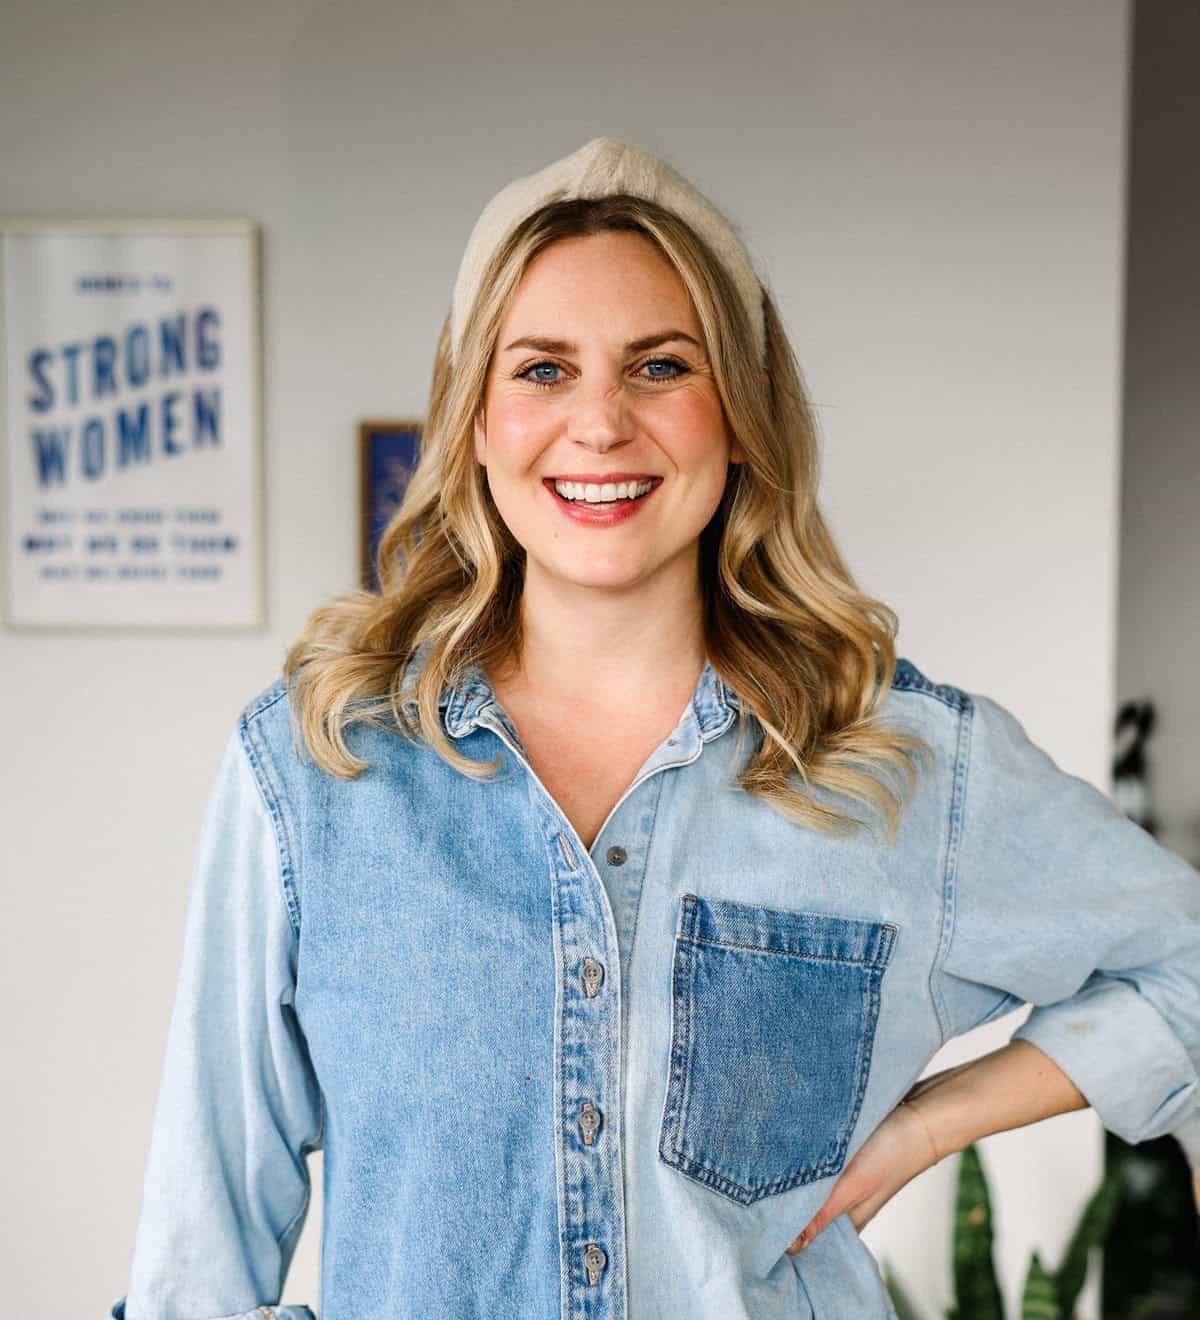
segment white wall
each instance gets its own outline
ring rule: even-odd
[[[8,1310],[50,1318],[101,1315],[125,1287],[157,1080],[179,958],[188,879],[204,796],[238,706],[271,678],[306,611],[356,578],[355,425],[363,417],[420,414],[460,251],[480,208],[497,187],[603,132],[666,154],[743,225],[768,270],[824,421],[826,508],[861,584],[900,611],[900,649],[932,675],[1002,699],[1065,767],[1105,786],[1113,694],[1118,383],[1127,12],[1123,0],[749,2],[738,6],[618,0],[583,11],[541,1],[487,5],[124,0],[104,6],[6,0],[0,49],[0,214],[253,215],[263,223],[269,630],[242,637],[0,634],[7,711],[0,796],[5,844],[0,939],[7,1192],[0,1209]],[[1033,1244],[1054,1261],[1100,1170],[1100,1128],[1085,1111],[983,1143],[998,1188],[999,1252],[1011,1296]],[[873,1249],[893,1258],[931,1317],[948,1301],[952,1161],[904,1189],[866,1230]],[[317,1193],[284,1299],[316,1302],[321,1160],[312,1160]],[[1004,1042],[1020,1015],[947,1049],[935,1068]]]
[[[1200,378],[1195,366],[1200,338],[1200,265],[1196,258],[1196,234],[1200,232],[1200,172],[1193,163],[1200,122],[1200,10],[1193,5],[1141,3],[1137,7],[1131,104],[1121,524],[1118,694],[1121,699],[1153,699],[1158,723],[1148,748],[1154,804],[1162,841],[1200,867],[1200,690],[1195,683],[1200,637]]]

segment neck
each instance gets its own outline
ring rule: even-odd
[[[499,679],[583,710],[619,704],[632,710],[649,695],[695,684],[704,665],[706,653],[703,630],[703,605],[695,562],[669,570],[627,592],[584,587],[545,576],[535,568],[527,572],[522,597],[522,650]]]

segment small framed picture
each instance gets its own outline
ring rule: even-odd
[[[264,625],[259,276],[260,226],[248,219],[68,219],[0,219],[0,415],[5,436],[5,621],[12,627],[39,629],[261,629]]]
[[[375,559],[381,533],[400,505],[419,457],[422,423],[410,420],[363,421],[359,428],[360,492],[360,562],[361,584],[366,589],[379,593],[380,588]]]

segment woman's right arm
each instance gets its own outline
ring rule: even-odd
[[[309,1308],[277,1305],[310,1202],[307,1153],[323,1144],[322,1098],[293,1005],[298,934],[284,887],[279,840],[244,747],[240,723],[227,743],[207,805],[192,880],[182,957],[151,1136],[128,1293],[110,1308],[114,1320],[260,1320],[266,1306],[274,1320],[313,1320]]]

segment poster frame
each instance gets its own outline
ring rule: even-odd
[[[249,409],[251,458],[249,469],[253,486],[249,503],[257,523],[256,548],[250,567],[253,613],[248,620],[235,623],[135,622],[125,621],[103,622],[87,620],[39,622],[15,619],[9,535],[0,536],[0,628],[11,633],[46,635],[243,635],[266,631],[267,531],[262,322],[263,295],[262,224],[250,216],[206,217],[175,217],[163,215],[14,215],[0,213],[0,455],[0,511],[6,525],[9,511],[8,464],[10,437],[8,433],[8,315],[5,297],[7,246],[4,240],[10,235],[46,233],[221,237],[240,236],[248,240],[247,319],[249,346]]]
[[[378,440],[400,433],[415,434],[415,455],[419,458],[423,437],[424,421],[411,417],[401,418],[382,418],[363,420],[358,424],[358,478],[359,500],[358,514],[359,536],[359,584],[362,589],[378,593],[381,587],[375,575],[373,524],[379,501],[373,479],[373,447]]]

